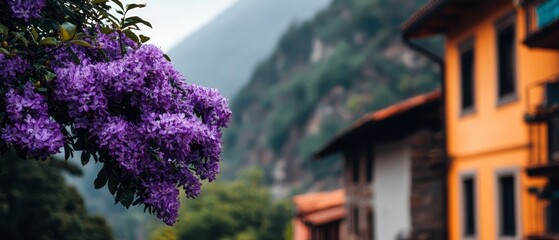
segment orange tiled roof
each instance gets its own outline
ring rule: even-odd
[[[406,111],[412,108],[423,104],[429,102],[431,102],[440,98],[441,94],[442,93],[438,90],[425,94],[413,97],[380,110],[372,113],[367,114],[356,122],[354,124],[349,130],[357,128],[366,122],[371,121],[375,121],[382,120]]]
[[[387,121],[400,115],[407,113],[407,112],[427,104],[440,100],[441,96],[440,89],[432,92],[414,97],[408,99],[390,106],[381,110],[364,115],[361,119],[357,120],[352,126],[344,131],[333,139],[314,155],[315,159],[319,159],[338,151],[341,145],[350,138],[350,134],[354,134],[367,124]]]
[[[305,194],[296,196],[292,198],[296,208],[298,214],[307,214],[329,209],[345,205],[345,190],[341,189],[333,191],[314,193]]]
[[[341,219],[345,217],[346,213],[345,206],[342,205],[340,206],[323,210],[308,214],[303,217],[306,222],[310,222],[312,224],[316,226],[321,225]]]

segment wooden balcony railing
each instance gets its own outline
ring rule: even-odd
[[[529,176],[559,177],[559,84],[558,77],[554,77],[548,80],[529,86],[527,89],[526,112],[525,119],[529,126],[530,151],[529,154],[529,165],[526,170]]]
[[[533,187],[529,190],[530,192],[527,202],[528,200],[529,213],[526,220],[527,234],[527,238],[531,240],[559,240],[559,199],[554,195],[558,194],[559,189],[557,185],[556,180],[552,181],[550,180],[545,186],[537,187]]]

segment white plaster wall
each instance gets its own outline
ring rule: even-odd
[[[407,234],[411,229],[411,217],[409,204],[411,187],[411,152],[409,147],[405,140],[384,144],[375,145],[374,173],[373,186],[374,229],[375,240],[391,240],[396,239],[401,234]]]

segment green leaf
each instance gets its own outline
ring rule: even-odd
[[[44,76],[45,76],[45,80],[48,81],[49,81],[53,80],[56,76],[57,75],[52,72],[45,70],[46,72]]]
[[[136,23],[129,22],[125,22],[127,23],[122,24],[121,28],[124,29],[130,29],[139,30],[139,28]]]
[[[90,153],[87,151],[82,151],[81,154],[81,162],[84,167],[89,161],[90,159]]]
[[[9,31],[9,30],[5,25],[1,24],[0,25],[0,34],[4,35],[5,38],[8,35]]]
[[[74,44],[90,48],[92,47],[89,43],[83,40],[71,40],[70,42]]]
[[[103,4],[108,2],[108,0],[92,0],[91,3],[94,4]]]
[[[136,199],[132,204],[132,206],[136,206],[140,204],[141,204],[143,199],[139,197],[139,198]]]
[[[12,32],[12,33],[16,38],[17,39],[21,42],[27,47],[28,46],[28,42],[26,38],[25,40],[24,33],[22,32]]]
[[[127,4],[126,7],[126,11],[127,11],[137,8],[142,8],[146,7],[146,4]]]
[[[140,39],[142,43],[145,43],[151,39],[150,37],[143,35],[139,35]]]
[[[68,145],[66,144],[64,144],[64,150],[65,156],[65,160],[68,160],[70,156],[69,149],[68,150]]]
[[[122,3],[118,0],[112,0],[112,2],[113,2],[119,6],[123,11],[124,9],[124,7]]]
[[[7,49],[3,48],[0,48],[0,53],[1,53],[5,55],[10,55],[10,53]]]
[[[126,36],[132,40],[137,43],[140,43],[140,41],[137,35],[132,31],[128,29],[128,30],[123,31],[123,32]]]
[[[117,195],[115,200],[118,202],[120,202],[124,207],[129,208],[132,203],[133,203],[135,194],[134,190],[127,186],[127,184],[120,184],[119,188],[118,189]]]
[[[81,62],[79,58],[75,52],[70,48],[68,48],[68,50],[71,56],[72,61],[76,64],[80,64]]]
[[[44,92],[48,91],[48,89],[43,87],[39,87],[35,89],[40,92]]]
[[[35,27],[32,27],[31,29],[31,33],[34,41],[36,42],[38,39],[39,34],[38,33]]]
[[[39,45],[43,46],[44,45],[58,45],[58,40],[56,38],[52,37],[48,37],[44,38],[39,41]]]
[[[104,10],[100,9],[97,9],[98,12],[108,20],[112,23],[110,24],[116,25],[114,26],[118,25],[119,19],[116,18],[116,17],[109,13]]]
[[[77,33],[74,37],[75,40],[82,40],[88,38],[93,38],[93,37],[86,34],[82,32]]]
[[[114,195],[116,193],[118,185],[118,180],[115,174],[111,174],[108,181],[108,188],[111,194]]]
[[[101,28],[100,31],[104,34],[109,34],[114,32],[115,30],[111,28],[105,27]]]
[[[65,23],[61,24],[59,28],[60,32],[60,36],[63,41],[68,41],[72,39],[73,39],[76,34],[77,29],[75,25],[69,22],[63,22]]]
[[[106,185],[109,176],[108,175],[107,171],[104,166],[99,172],[96,179],[94,181],[94,187],[97,189],[99,189]]]
[[[134,16],[126,18],[124,22],[127,23],[132,23],[136,24],[137,23],[141,23],[151,28],[152,28],[152,24],[147,21],[137,16]]]
[[[170,62],[171,62],[171,58],[166,54],[162,55],[164,56],[164,58]]]
[[[99,48],[97,48],[98,51],[102,56],[105,62],[109,62],[110,60],[103,49]]]

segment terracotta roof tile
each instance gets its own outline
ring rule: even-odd
[[[314,193],[305,194],[296,196],[292,198],[297,210],[297,214],[307,214],[319,211],[337,207],[345,205],[345,191],[342,189],[333,191]]]
[[[341,206],[336,207],[311,213],[303,217],[304,221],[308,222],[316,226],[321,225],[338,220],[342,219],[345,217],[346,213],[345,206],[341,205]]]

